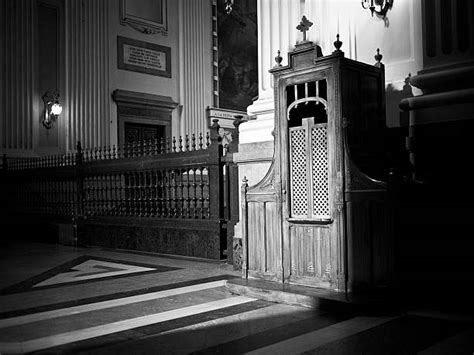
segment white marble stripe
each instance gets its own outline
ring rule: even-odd
[[[273,355],[282,354],[297,354],[316,349],[321,346],[350,336],[380,325],[390,321],[398,317],[357,317],[311,332],[257,349],[245,354],[269,354]]]
[[[211,311],[255,301],[255,299],[242,296],[237,296],[224,299],[178,309],[140,317],[125,320],[83,329],[22,342],[0,343],[0,352],[13,353],[20,353],[36,351],[102,336],[171,320]]]
[[[62,272],[35,285],[32,287],[37,287],[72,282],[77,282],[87,280],[95,279],[141,272],[157,270],[155,268],[143,267],[132,265],[101,261],[91,259],[72,267],[72,271]],[[98,273],[99,269],[95,266],[103,266],[118,269],[120,269],[115,271],[105,271]]]
[[[226,280],[219,280],[205,283],[160,291],[110,300],[77,306],[42,312],[14,317],[10,318],[0,319],[0,329],[2,328],[20,325],[48,319],[71,315],[119,306],[161,298],[187,293],[224,286],[225,286]]]

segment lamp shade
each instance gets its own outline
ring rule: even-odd
[[[61,114],[62,110],[62,106],[57,102],[53,104],[51,108],[51,113],[55,115],[57,115]]]

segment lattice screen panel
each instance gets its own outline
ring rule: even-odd
[[[311,174],[312,178],[313,207],[313,215],[317,217],[327,217],[330,215],[329,202],[329,187],[328,164],[327,132],[327,125],[318,125],[311,129],[311,151],[312,170]]]
[[[291,215],[294,217],[306,217],[308,213],[308,201],[307,197],[308,195],[307,168],[306,145],[306,137],[304,128],[290,130],[290,165],[291,171]]]

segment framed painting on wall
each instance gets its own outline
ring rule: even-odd
[[[133,28],[145,34],[153,34],[160,33],[167,35],[168,28],[167,27],[167,0],[120,0],[120,23],[123,25],[129,25]]]
[[[252,104],[258,94],[258,89],[257,34],[257,0],[236,0],[232,1],[232,8],[229,13],[226,7],[226,2],[223,0],[217,0],[217,30],[218,42],[219,108],[230,110],[236,110],[246,112],[248,106]]]

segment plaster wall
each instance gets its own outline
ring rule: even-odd
[[[109,90],[110,94],[116,89],[120,89],[158,95],[169,96],[176,102],[179,102],[179,92],[178,88],[179,78],[179,73],[178,20],[178,3],[175,1],[167,1],[167,12],[168,34],[166,35],[160,33],[152,34],[145,34],[138,31],[130,26],[120,24],[120,1],[114,0],[108,0],[108,6],[109,10],[108,17],[109,26],[108,41],[109,63]],[[118,64],[117,36],[128,38],[172,48],[171,49],[171,78],[132,71],[119,69]],[[110,108],[110,117],[112,141],[117,142],[117,106],[109,94],[108,101]],[[175,109],[172,121],[177,122],[177,114]],[[173,130],[177,130],[175,126]]]
[[[111,96],[113,91],[117,89],[167,96],[180,105],[172,112],[172,135],[181,135],[206,131],[208,127],[206,108],[212,105],[212,25],[211,4],[210,0],[166,0],[167,33],[146,34],[120,22],[120,0],[5,0],[0,3],[0,65],[3,69],[0,90],[0,152],[12,157],[31,157],[48,154],[61,154],[75,150],[77,141],[81,141],[83,148],[94,148],[117,144],[118,136],[117,107]],[[171,78],[118,69],[117,36],[164,46],[171,48]],[[38,48],[46,43],[39,38],[39,15],[38,6],[42,2],[56,9],[58,18],[56,30],[57,44],[52,50],[57,52],[57,61],[41,62]],[[57,74],[57,89],[60,95],[63,111],[54,127],[48,131],[41,125],[43,85],[39,82],[41,77],[48,77],[48,72]],[[47,36],[55,37],[54,33]]]

